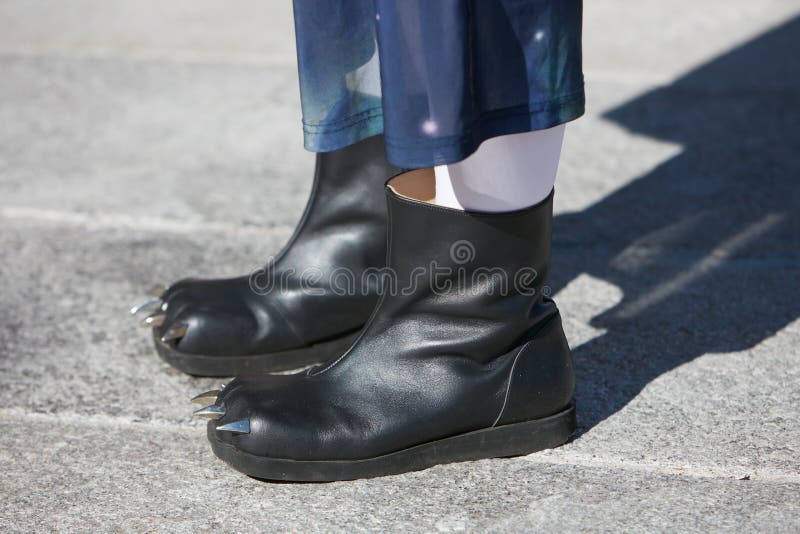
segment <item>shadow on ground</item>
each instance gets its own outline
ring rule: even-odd
[[[631,131],[684,145],[682,153],[584,211],[557,217],[554,228],[554,287],[562,287],[583,272],[621,288],[625,296],[617,306],[592,319],[592,325],[607,332],[574,349],[578,377],[577,396],[582,416],[580,423],[582,433],[622,408],[656,377],[703,354],[743,351],[770,337],[800,315],[800,190],[797,183],[800,173],[800,56],[791,52],[800,33],[799,17],[692,71],[673,84],[648,93],[605,114]]]

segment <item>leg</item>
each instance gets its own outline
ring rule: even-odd
[[[580,0],[537,0],[508,2],[410,1],[375,0],[387,161],[414,170],[395,176],[387,183],[388,221],[386,267],[380,270],[380,300],[355,342],[336,359],[298,374],[240,376],[220,390],[204,393],[196,401],[214,402],[196,413],[211,420],[206,430],[214,452],[233,467],[260,479],[331,481],[393,474],[449,462],[525,454],[564,443],[575,428],[573,364],[557,307],[546,294],[551,245],[553,182],[564,128],[535,133],[576,118],[583,112],[582,76],[580,72]],[[438,169],[441,186],[436,192],[436,165],[447,165]]]
[[[563,124],[549,129],[493,138],[484,142],[475,153],[460,162],[435,167],[436,187],[436,204],[448,207],[475,211],[492,212],[517,210],[537,203],[546,198],[553,188],[558,168],[565,126]]]

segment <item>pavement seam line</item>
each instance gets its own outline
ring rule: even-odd
[[[213,222],[192,222],[166,219],[157,217],[138,217],[100,213],[92,214],[25,207],[3,206],[0,210],[0,217],[15,220],[32,220],[52,224],[77,226],[93,230],[114,229],[134,230],[142,232],[173,233],[177,234],[200,233],[217,233],[227,235],[255,234],[262,235],[267,232],[290,232],[295,227],[283,224],[272,226],[242,226]]]

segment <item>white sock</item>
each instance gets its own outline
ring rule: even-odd
[[[565,126],[563,124],[552,128],[491,138],[483,142],[477,150],[467,158],[457,163],[434,167],[436,187],[436,204],[459,209],[489,212],[511,211],[531,206],[545,199],[553,188],[558,168]]]

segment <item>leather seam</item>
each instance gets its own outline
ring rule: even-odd
[[[499,414],[491,426],[493,428],[499,423],[505,411],[510,395],[510,391],[513,379],[513,374],[518,361],[522,353],[533,341],[529,341],[522,346],[516,354],[508,377],[505,396]]]
[[[285,309],[281,306],[279,302],[271,301],[273,302],[265,302],[265,306],[271,309],[280,316],[287,328],[293,335],[297,341],[302,345],[300,346],[306,346],[311,345],[303,337],[299,335],[293,324],[288,319],[285,313]]]
[[[298,240],[303,228],[307,225],[312,210],[318,201],[318,190],[320,186],[320,176],[321,170],[318,156],[315,160],[315,166],[314,177],[308,200],[296,228],[285,245],[281,248],[277,254],[268,261],[267,266],[274,265],[284,257],[285,257],[292,245]]]
[[[370,317],[362,328],[360,333],[356,339],[352,342],[350,347],[340,356],[334,361],[326,365],[318,371],[310,374],[311,368],[307,374],[309,376],[317,376],[329,371],[345,359],[357,345],[368,329],[381,306],[387,293],[382,291]],[[386,248],[386,265],[391,265],[390,259],[392,243],[392,234],[391,230],[393,218],[392,206],[389,202],[387,205],[387,225]]]

